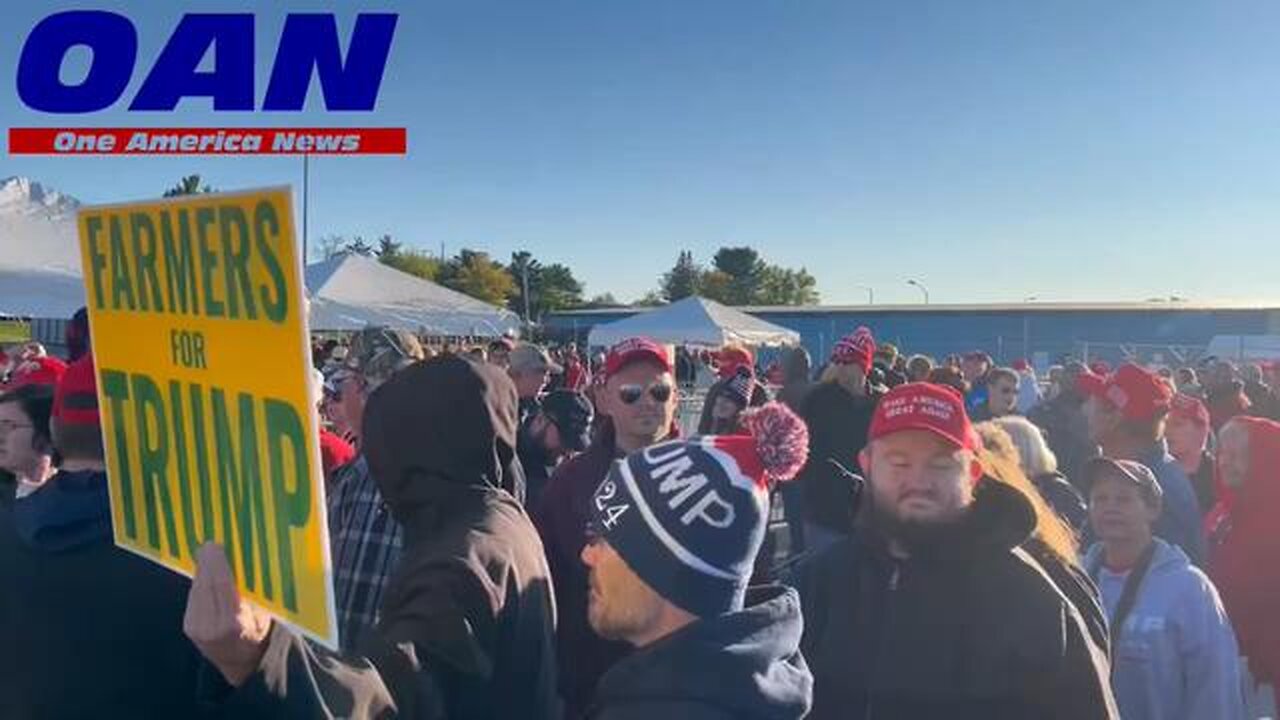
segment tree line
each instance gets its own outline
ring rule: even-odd
[[[502,306],[537,323],[548,313],[566,310],[626,307],[609,293],[586,298],[583,285],[566,264],[541,262],[525,249],[512,254],[508,263],[497,262],[486,252],[464,248],[446,259],[425,250],[407,247],[386,234],[371,243],[358,236],[351,238],[331,235],[319,239],[319,250],[325,259],[342,254],[356,254],[376,259],[385,264],[494,305]],[[660,277],[658,287],[635,302],[634,306],[657,306],[697,295],[728,305],[811,305],[820,302],[815,279],[805,268],[793,269],[767,263],[753,247],[724,247],[716,252],[709,267],[700,266],[689,251],[681,251],[673,268]]]
[[[805,268],[792,269],[768,263],[752,247],[722,247],[714,254],[710,268],[699,265],[690,251],[682,251],[672,269],[662,276],[658,290],[645,297],[646,302],[673,302],[690,296],[697,295],[728,305],[812,305],[820,302],[815,279]]]
[[[323,260],[347,253],[372,258],[401,271],[434,282],[490,304],[504,306],[528,320],[539,323],[548,313],[566,310],[624,307],[610,292],[586,298],[583,285],[566,264],[541,262],[526,250],[514,252],[507,263],[496,261],[487,252],[463,248],[450,258],[405,245],[386,233],[371,242],[360,236],[330,235],[319,238],[316,249]],[[681,251],[673,267],[659,278],[658,287],[631,305],[655,306],[697,295],[728,305],[811,305],[820,302],[815,279],[805,268],[793,269],[769,263],[752,247],[720,247],[706,268],[696,261],[691,251]],[[197,175],[190,175],[164,192],[164,198],[215,191]]]

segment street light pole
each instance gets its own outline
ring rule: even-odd
[[[529,326],[530,320],[530,306],[529,289],[528,268],[527,263],[522,269],[522,291],[523,299],[525,324]]]
[[[907,280],[907,284],[917,287],[922,292],[924,301],[925,304],[929,304],[929,294],[927,288],[919,282],[913,279]]]
[[[873,288],[869,286],[864,286],[858,285],[854,288],[868,291],[868,305],[874,305],[874,292]]]
[[[302,263],[304,267],[309,262],[308,253],[308,239],[309,179],[309,154],[303,154],[303,182],[302,203],[303,207],[302,218]]]

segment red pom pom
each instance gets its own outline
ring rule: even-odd
[[[787,481],[795,477],[807,462],[809,447],[809,433],[803,420],[786,406],[776,402],[772,402],[743,414],[741,422],[748,434],[755,440],[756,450],[767,474],[776,481]]]

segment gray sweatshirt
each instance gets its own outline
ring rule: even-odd
[[[1154,557],[1137,593],[1136,600],[1113,649],[1113,689],[1123,720],[1242,720],[1245,716],[1239,654],[1234,634],[1215,587],[1203,572],[1191,565],[1182,550],[1157,538]],[[1099,587],[1109,622],[1114,616],[1129,572],[1115,573],[1102,566],[1102,546],[1092,546],[1085,559],[1085,566]]]

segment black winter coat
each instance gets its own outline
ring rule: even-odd
[[[821,383],[812,388],[804,399],[802,416],[808,426],[810,441],[808,462],[794,481],[802,488],[804,520],[844,534],[851,533],[856,502],[856,489],[844,474],[830,464],[829,460],[833,460],[854,473],[860,473],[858,454],[867,444],[867,436],[876,403],[874,396],[854,396],[837,383]]]
[[[800,566],[797,576],[806,627],[802,649],[816,680],[812,720],[1019,719],[1093,720],[1118,718],[1110,687],[1108,657],[1081,614],[1031,555],[1019,549],[1035,525],[1030,502],[1015,490],[994,482],[984,482],[966,519],[947,537],[902,561],[893,559],[881,543],[862,530]]]
[[[1084,531],[1088,521],[1087,505],[1082,493],[1061,474],[1056,472],[1038,475],[1030,480],[1040,495],[1055,513],[1062,519],[1078,534]]]
[[[580,557],[585,544],[591,498],[618,456],[612,424],[607,416],[597,416],[598,423],[592,444],[585,452],[568,460],[557,467],[534,509],[533,517],[543,542],[553,579],[560,620],[557,630],[557,647],[560,693],[565,703],[567,720],[578,720],[584,715],[602,675],[631,650],[627,644],[600,638],[588,624],[588,572]]]
[[[18,720],[80,720],[84,718],[127,718],[143,720],[197,717],[198,654],[181,630],[190,580],[113,544],[105,473],[87,472],[60,473],[34,494],[0,509],[0,558],[4,587],[0,604],[0,636],[3,640],[0,686],[0,717]]]
[[[806,715],[812,699],[812,678],[799,651],[802,627],[799,596],[792,588],[775,585],[749,589],[744,610],[700,620],[620,660],[601,680],[594,705],[588,715],[591,720],[798,720]]]
[[[1028,419],[1044,431],[1046,440],[1058,461],[1058,469],[1080,489],[1083,465],[1098,454],[1098,446],[1089,438],[1087,421],[1083,411],[1083,400],[1074,391],[1060,395],[1033,408],[1027,415]]]
[[[501,370],[453,357],[423,362],[401,371],[372,394],[365,417],[363,450],[389,508],[406,531],[401,560],[387,586],[377,627],[365,639],[359,656],[343,657],[319,648],[278,624],[273,630],[259,671],[226,702],[225,717],[312,717],[498,720],[508,718],[559,719],[554,650],[555,610],[549,574],[538,535],[518,502],[501,485],[515,453],[516,397],[514,386]]]

